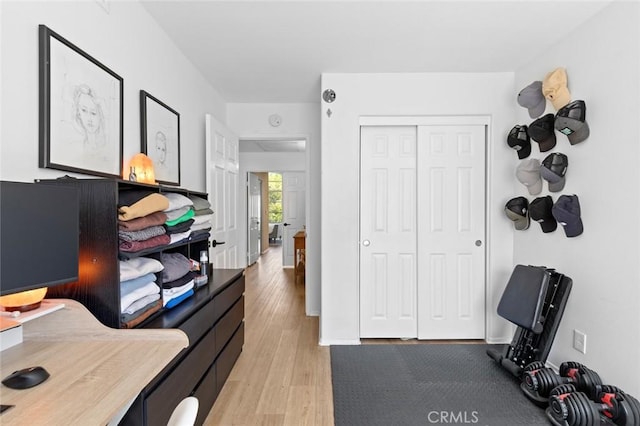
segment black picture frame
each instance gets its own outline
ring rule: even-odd
[[[45,25],[38,25],[39,59],[39,167],[106,177],[121,177],[123,162],[123,78],[97,60]]]
[[[153,161],[156,181],[161,184],[180,186],[180,114],[176,111],[146,91],[140,90],[141,129],[141,151]]]

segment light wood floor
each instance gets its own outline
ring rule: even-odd
[[[256,263],[246,269],[245,311],[245,344],[239,358],[205,422],[207,426],[232,425],[333,425],[333,409],[329,347],[318,346],[318,317],[306,317],[304,309],[304,283],[294,283],[293,269],[283,269],[281,261],[281,246],[272,246]]]
[[[290,425],[333,426],[333,404],[329,347],[318,346],[318,317],[305,316],[304,284],[299,281],[295,284],[293,269],[283,269],[281,261],[281,246],[272,246],[256,263],[246,269],[245,311],[245,343],[241,354],[204,424],[208,426],[249,425]],[[484,341],[457,341],[453,340],[429,341],[386,339],[362,339],[361,344],[423,344],[446,343],[484,343]]]

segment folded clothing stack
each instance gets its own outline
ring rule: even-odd
[[[174,253],[162,253],[160,260],[163,266],[162,275],[162,303],[165,308],[172,308],[188,298],[194,294],[194,280],[197,274],[196,272],[192,270],[193,264],[189,259],[180,253],[176,252]]]
[[[214,213],[208,200],[195,195],[188,195],[193,204],[194,212],[193,222],[191,226],[191,232],[190,234],[191,238],[200,237],[204,235],[208,237],[210,236],[210,231],[212,226],[211,221]]]
[[[166,234],[166,230],[163,226],[167,219],[165,211],[169,206],[169,201],[165,195],[147,191],[123,191],[119,196],[118,216],[119,226],[119,248],[121,252],[134,253],[147,249],[160,247],[170,244],[171,238]]]
[[[139,324],[155,312],[162,308],[162,302],[160,299],[160,288],[156,282],[156,273],[162,271],[163,267],[162,263],[155,259],[143,257],[120,261],[121,328],[132,328]]]
[[[166,232],[169,236],[172,244],[189,239],[190,232],[190,228],[193,222],[194,212],[192,201],[184,195],[177,193],[167,193],[165,195],[169,201],[169,205],[164,211],[167,216],[164,226]]]

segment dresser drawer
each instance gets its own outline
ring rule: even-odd
[[[244,275],[224,290],[214,298],[215,310],[215,316],[213,322],[217,322],[219,318],[223,316],[226,311],[241,297],[244,292],[245,286],[245,280]]]
[[[188,319],[178,326],[178,328],[185,332],[189,339],[189,345],[192,346],[209,330],[214,322],[213,318],[215,310],[215,301],[211,300]]]
[[[221,390],[233,367],[242,350],[244,339],[244,321],[242,323],[221,353],[216,361],[216,378],[218,391]]]
[[[215,349],[215,329],[211,329],[205,336],[185,357],[175,369],[146,397],[146,425],[161,425],[166,424],[171,414],[179,402],[185,397],[190,395],[212,363],[212,354]]]
[[[242,323],[244,316],[244,298],[242,295],[240,298],[233,306],[219,321],[216,326],[216,349],[215,356],[219,353],[227,343],[238,327]]]

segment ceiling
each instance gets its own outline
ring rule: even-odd
[[[526,64],[612,1],[542,0],[463,1],[457,0],[372,1],[354,0],[329,1],[291,0],[286,1],[142,0],[144,6],[180,49],[228,103],[314,103],[320,101],[320,77],[322,73],[473,72],[507,72],[516,70]]]
[[[256,153],[273,152],[304,152],[305,150],[306,140],[249,140],[243,139],[240,140],[239,149],[240,152],[252,152]]]

